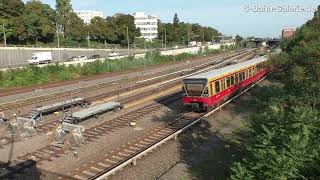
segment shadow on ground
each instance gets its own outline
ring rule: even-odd
[[[239,160],[243,157],[244,149],[242,143],[246,138],[246,130],[245,121],[254,110],[251,105],[250,97],[245,95],[238,100],[229,104],[220,111],[211,116],[183,134],[179,140],[181,146],[180,151],[181,162],[185,164],[187,168],[186,177],[180,177],[177,179],[225,180],[230,178],[231,168],[234,162]]]

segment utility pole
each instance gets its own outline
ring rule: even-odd
[[[164,45],[164,37],[162,35],[162,39],[161,43],[162,41],[162,46],[161,46],[163,49]]]
[[[188,27],[187,37],[188,35],[188,39],[187,42],[188,40],[188,45],[186,46],[189,46],[190,42],[190,32]]]
[[[167,46],[167,28],[165,28],[165,49]]]
[[[128,55],[130,55],[130,45],[129,34],[128,25],[126,29],[127,31],[127,38],[128,48],[127,46],[128,50]]]
[[[59,33],[58,25],[56,22],[56,29],[57,43],[57,47],[60,48],[60,44]]]
[[[90,50],[90,40],[89,31],[88,34],[87,39],[88,47]]]
[[[202,31],[202,45],[204,45],[204,28]]]
[[[3,26],[4,40],[4,45],[7,46],[6,37],[6,32],[4,23],[3,22]]]

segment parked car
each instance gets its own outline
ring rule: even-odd
[[[76,61],[77,60],[77,56],[73,56],[69,58],[68,59],[67,61],[71,62],[72,61]]]
[[[195,41],[191,41],[189,44],[189,46],[193,46],[192,47],[197,45],[197,42]]]
[[[112,57],[119,56],[119,52],[114,51],[110,53],[109,56]]]
[[[85,56],[72,56],[72,57],[67,60],[67,61],[71,62],[72,61],[80,61],[87,60],[87,57]]]
[[[85,56],[78,56],[77,59],[78,61],[82,61],[87,60],[87,57]]]
[[[29,64],[38,64],[51,63],[52,61],[52,56],[51,52],[41,52],[37,53],[33,53],[31,59],[27,60]]]
[[[93,55],[88,59],[97,59],[101,58],[101,56],[97,54]]]

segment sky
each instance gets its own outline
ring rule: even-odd
[[[72,0],[72,5],[75,10],[98,10],[104,12],[104,16],[110,16],[119,12],[129,14],[136,12],[145,12],[149,14],[157,15],[162,22],[171,22],[175,13],[177,13],[181,21],[193,23],[197,23],[215,28],[224,34],[234,36],[238,34],[244,37],[254,36],[257,37],[279,37],[283,28],[297,28],[313,17],[314,10],[319,4],[319,0],[283,0],[279,1],[269,0],[187,0]],[[43,3],[50,4],[54,9],[55,5],[55,0],[42,0]]]

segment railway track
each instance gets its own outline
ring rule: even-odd
[[[88,163],[83,165],[72,173],[68,174],[69,178],[61,177],[57,179],[66,179],[70,178],[83,180],[90,179],[94,179],[99,177],[100,172],[107,171],[111,171],[119,166],[128,159],[137,155],[150,147],[154,146],[158,142],[182,128],[193,122],[193,120],[198,118],[202,116],[201,114],[191,113],[183,116],[171,123],[167,125],[160,127],[155,128],[148,132],[142,136],[136,138],[116,149],[113,152],[106,154],[100,159],[96,161],[92,161]],[[130,163],[135,164],[137,159],[135,159]]]
[[[161,107],[166,104],[171,103],[180,99],[179,94],[175,94],[176,98],[170,96],[160,100],[160,103],[152,104],[146,107],[138,109],[138,110],[116,118],[110,121],[108,121],[93,127],[86,130],[84,134],[86,143],[94,141],[98,139],[102,136],[109,134],[116,130],[130,125],[128,123],[135,119],[139,119],[158,110]],[[65,154],[67,150],[66,150],[49,145],[35,151],[22,156],[18,157],[19,161],[14,162],[14,164],[19,164],[19,166],[14,167],[14,170],[8,174],[9,176],[14,174],[25,170],[30,167],[30,159],[35,162],[40,163],[44,161],[52,161],[53,158],[58,158]],[[46,124],[37,128],[38,132],[45,133],[51,130],[55,127],[57,122],[53,122]],[[179,124],[170,124],[173,126],[168,128],[172,130],[176,130],[172,127],[180,127],[177,125],[184,125],[178,121],[176,122]],[[181,119],[186,123],[190,123],[191,119],[187,118]],[[126,99],[128,102],[141,98],[141,97],[137,96],[132,100]],[[146,95],[147,94],[141,94],[142,97]],[[10,142],[10,139],[7,141]]]
[[[175,93],[175,94],[164,98],[159,101],[161,103],[157,103],[146,106],[137,110],[124,115],[119,116],[111,121],[108,121],[88,129],[84,131],[85,142],[83,146],[87,145],[89,142],[93,142],[97,140],[101,137],[109,134],[121,128],[129,126],[129,123],[133,121],[138,121],[138,120],[155,112],[165,105],[173,103],[181,99],[181,93]],[[29,168],[31,162],[37,162],[37,164],[41,164],[41,162],[46,161],[52,161],[53,158],[58,158],[65,154],[69,149],[64,149],[56,147],[51,145],[48,145],[35,151],[24,155],[17,158],[18,160],[13,162],[13,164],[19,164],[10,169],[13,170],[5,176],[8,177],[12,177],[17,173],[22,172]]]
[[[26,106],[32,105],[36,103],[43,103],[52,100],[65,98],[67,93],[73,96],[76,96],[80,94],[80,95],[84,93],[101,89],[112,86],[112,82],[107,82],[109,83],[103,83],[86,87],[66,91],[52,94],[43,96],[41,97],[33,98],[19,101],[7,102],[9,103],[0,104],[0,112],[2,112]],[[241,52],[236,52],[230,55],[225,56],[227,57],[218,57],[214,58],[212,62],[201,65],[199,67],[197,70],[207,66],[212,63],[216,62],[217,61],[221,58],[221,61],[236,57],[236,56],[240,56],[245,54],[249,52],[245,51],[239,51]],[[119,91],[121,93],[126,92],[132,89],[132,85],[131,85],[123,87],[119,90],[115,90],[111,92],[100,95],[99,96],[102,97],[112,96],[117,95]],[[164,78],[160,78],[152,81],[148,81],[143,83],[135,84],[134,88],[140,88],[157,82],[161,82]],[[166,78],[178,77],[181,75],[179,74],[174,74],[171,76],[167,76]],[[95,96],[90,98],[90,99],[94,99],[99,97],[98,96]]]
[[[3,90],[0,89],[0,97],[12,95],[22,93],[31,92],[35,90],[36,89],[44,89],[57,87],[67,85],[73,84],[77,84],[80,81],[86,81],[95,80],[100,78],[104,78],[123,74],[123,72],[115,72],[111,74],[102,74],[88,77],[84,77],[68,81],[62,82],[56,82],[48,84],[42,85],[38,85],[30,87],[26,87],[13,89]],[[163,66],[163,64],[160,64],[156,65],[152,65],[148,68],[157,68]],[[126,73],[131,72],[135,72],[141,70],[139,69],[134,69],[132,70],[126,71]],[[174,64],[174,62],[172,63],[166,64],[169,65]],[[222,55],[218,55],[218,56],[222,56],[226,54],[220,54]],[[198,59],[202,57],[198,57],[194,59]]]
[[[138,159],[152,151],[153,149],[157,148],[162,144],[173,138],[177,138],[177,136],[185,131],[194,125],[217,111],[221,110],[221,108],[225,106],[235,99],[237,98],[265,79],[268,75],[233,97],[218,107],[214,109],[207,113],[199,114],[189,113],[185,114],[177,119],[175,121],[164,126],[154,128],[146,133],[142,137],[138,137],[124,144],[118,148],[111,152],[104,155],[100,158],[94,161],[91,161],[86,164],[84,164],[78,168],[64,176],[59,177],[58,179],[74,179],[81,180],[94,179],[99,180],[105,179],[109,176],[122,169],[126,166],[130,164],[136,165]]]
[[[35,127],[38,134],[44,134],[53,131],[60,123],[60,121],[58,120],[53,120],[53,121],[41,123]],[[133,96],[120,100],[121,104],[125,104],[133,102],[144,97],[149,96],[158,92],[157,88],[149,91],[139,95]],[[0,140],[0,149],[1,149],[5,146],[11,144],[11,143],[20,141],[20,139],[16,139],[12,137],[3,136]],[[131,114],[137,113],[137,115],[138,115],[146,111],[143,109],[139,109],[135,112],[133,112],[122,116],[126,116],[131,117]],[[176,83],[172,84],[169,84],[163,87],[164,88],[168,88],[173,87],[177,85]],[[151,107],[155,106],[154,107],[158,108],[160,107],[158,103],[159,102],[154,102]],[[159,103],[167,102],[165,100],[165,99],[161,101],[160,99]],[[150,109],[151,111],[152,112],[157,109]],[[145,107],[148,109],[149,110],[149,107]]]
[[[52,131],[58,126],[60,122],[57,120],[56,120],[48,122],[44,122],[36,126],[36,130],[38,134],[42,134],[47,133]],[[150,96],[159,92],[159,89],[152,89],[148,91],[137,95],[128,97],[120,100],[121,104],[125,104],[136,101],[136,100],[141,99],[145,97]],[[11,144],[11,143],[20,141],[20,139],[18,139],[11,137],[4,137],[0,139],[0,149],[1,149],[5,146]],[[100,95],[99,95],[89,98],[88,97],[88,101],[94,101],[113,96],[117,94],[119,94],[115,92],[110,92],[112,93],[108,93]],[[161,89],[167,89],[176,86],[179,81],[173,81],[162,86]],[[224,65],[224,61],[220,62],[221,62],[217,64],[213,67],[217,66],[218,67]]]

